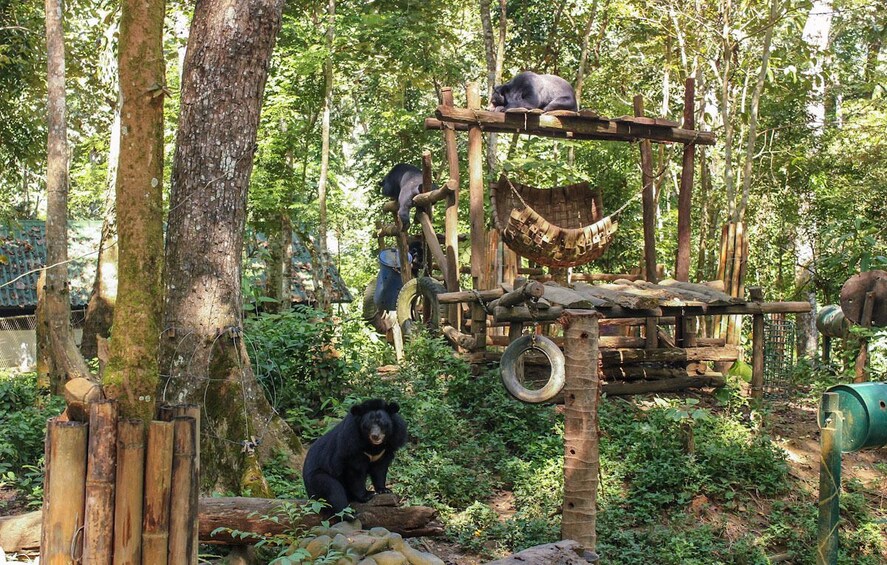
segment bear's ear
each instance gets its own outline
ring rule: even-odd
[[[398,412],[399,410],[399,404],[396,402],[389,402],[386,408],[386,411],[390,414],[394,414]]]
[[[363,403],[359,404],[357,404],[352,406],[350,410],[351,414],[358,417],[362,416],[366,411]]]

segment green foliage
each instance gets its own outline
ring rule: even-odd
[[[12,472],[18,475],[29,465],[36,465],[42,456],[47,418],[60,414],[64,407],[64,400],[58,397],[52,397],[45,391],[38,390],[36,375],[31,373],[16,375],[0,374],[0,475]]]

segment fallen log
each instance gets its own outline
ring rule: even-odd
[[[486,565],[513,565],[540,564],[544,563],[564,565],[586,565],[591,562],[597,561],[597,555],[592,552],[587,552],[584,547],[574,540],[564,540],[557,542],[532,547],[502,559],[490,562]]]
[[[199,502],[199,539],[201,543],[228,545],[246,545],[256,543],[259,539],[250,537],[234,539],[230,533],[220,532],[213,536],[213,530],[222,527],[264,534],[282,533],[293,526],[281,515],[278,522],[263,519],[262,516],[274,516],[276,507],[283,502],[302,503],[306,501],[236,497],[202,497]],[[379,526],[406,537],[434,536],[443,534],[443,527],[437,520],[437,510],[422,506],[398,506],[396,497],[389,494],[381,494],[364,504],[354,504],[356,515],[366,529]],[[25,514],[0,518],[0,545],[7,553],[39,550],[42,512],[38,510]],[[320,524],[322,517],[315,515],[305,516],[299,525],[309,529]]]
[[[629,382],[606,382],[602,384],[602,392],[609,396],[630,395],[657,392],[670,392],[682,390],[687,388],[720,387],[725,386],[725,378],[719,373],[710,373],[705,375],[680,377],[660,380]]]

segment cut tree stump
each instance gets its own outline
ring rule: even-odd
[[[597,555],[592,552],[587,552],[583,546],[574,540],[564,540],[556,542],[532,547],[505,558],[487,563],[487,565],[517,565],[540,564],[576,565],[586,565],[597,560]]]

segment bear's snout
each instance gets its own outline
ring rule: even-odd
[[[385,439],[385,434],[381,427],[377,425],[373,425],[370,430],[369,435],[370,442],[375,445],[379,445],[383,443]]]

